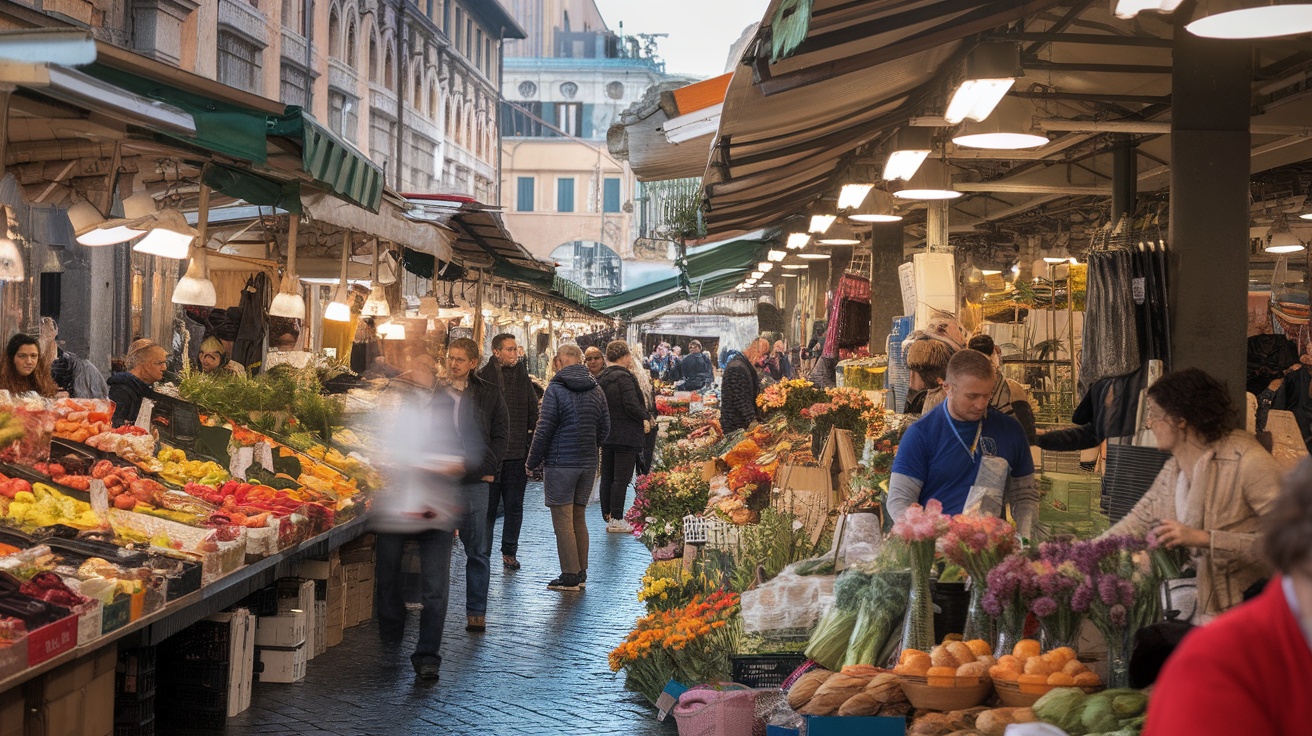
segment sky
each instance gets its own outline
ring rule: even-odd
[[[650,33],[669,33],[668,37],[660,40],[658,47],[668,72],[706,77],[717,76],[724,73],[730,49],[748,25],[761,21],[769,0],[594,0],[611,30],[618,31],[622,21],[625,34]]]

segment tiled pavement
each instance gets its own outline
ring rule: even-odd
[[[347,630],[342,644],[309,662],[307,678],[298,684],[255,683],[252,709],[230,720],[225,734],[310,734],[325,736],[524,734],[630,734],[634,736],[671,736],[677,732],[672,719],[659,724],[646,700],[624,690],[622,679],[608,671],[607,655],[644,611],[634,595],[650,556],[642,545],[627,535],[606,534],[597,506],[588,508],[592,543],[587,591],[576,593],[549,592],[544,586],[558,571],[549,513],[542,504],[542,484],[530,484],[519,558],[524,569],[505,573],[499,561],[500,522],[494,547],[487,633],[474,635],[463,630],[463,553],[458,542],[453,557],[453,580],[440,683],[430,686],[417,683],[407,658],[415,642],[418,611],[411,611],[405,643],[399,647],[381,645],[373,623]]]

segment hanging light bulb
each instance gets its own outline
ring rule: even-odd
[[[1186,25],[1185,29],[1196,36],[1220,39],[1260,39],[1295,35],[1312,32],[1312,4],[1282,0],[1244,0],[1239,8],[1226,10],[1199,18]]]
[[[914,177],[908,181],[905,188],[893,194],[895,198],[917,200],[935,200],[952,199],[962,196],[962,193],[952,190],[950,173],[946,165],[940,160],[926,160]]]
[[[862,207],[855,212],[847,216],[849,220],[864,223],[891,222],[901,221],[903,217],[894,213],[894,202],[893,195],[883,190],[877,190],[869,195]]]
[[[348,302],[349,296],[349,287],[347,281],[347,269],[351,246],[351,232],[346,231],[344,238],[340,280],[332,301],[324,311],[324,320],[339,322],[349,322],[351,315]]]
[[[22,254],[17,244],[8,237],[8,208],[0,205],[0,227],[5,228],[0,233],[0,281],[7,282],[21,281],[25,279],[25,271]]]
[[[198,235],[192,248],[192,255],[187,270],[174,289],[171,302],[178,304],[213,307],[217,301],[214,285],[208,275],[206,250],[204,246],[209,211],[210,187],[202,183],[199,194],[198,221]]]
[[[406,336],[405,324],[390,321],[379,326],[376,332],[380,338],[386,340],[404,340]]]
[[[370,294],[362,308],[361,314],[365,316],[390,316],[390,309],[383,286],[379,281],[379,245],[375,239],[373,279],[373,284]]]
[[[1266,252],[1278,254],[1284,254],[1302,251],[1305,247],[1301,240],[1292,232],[1286,219],[1284,213],[1278,213],[1268,234],[1268,241],[1265,247]]]
[[[287,267],[283,275],[280,291],[273,299],[268,312],[272,316],[295,319],[304,319],[306,314],[306,304],[300,292],[300,287],[295,268],[299,221],[299,215],[291,213],[289,223]]]
[[[197,231],[188,224],[184,215],[175,209],[166,209],[154,214],[154,227],[132,247],[134,251],[179,260],[187,258],[192,244],[198,235]]]
[[[1039,147],[1048,143],[1047,137],[1030,132],[1032,128],[1029,112],[1022,101],[1013,97],[1004,99],[984,122],[968,121],[962,124],[953,139],[954,144],[964,147],[997,150],[1016,150]]]

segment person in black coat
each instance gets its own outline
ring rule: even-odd
[[[529,375],[525,360],[519,357],[515,336],[504,332],[492,339],[493,355],[477,375],[487,383],[500,389],[505,402],[509,419],[507,445],[497,480],[491,483],[488,512],[489,544],[493,541],[498,507],[504,503],[504,519],[501,547],[504,568],[515,571],[521,566],[517,558],[519,537],[522,526],[527,478],[525,463],[532,434],[538,419],[538,396]]]
[[[490,574],[490,531],[487,521],[490,483],[494,482],[501,470],[507,443],[508,414],[502,393],[473,372],[479,361],[479,347],[469,338],[458,338],[449,344],[447,355],[448,383],[438,388],[451,399],[454,428],[464,444],[467,470],[460,486],[466,507],[459,526],[459,537],[466,551],[467,631],[484,631]]]
[[[711,358],[702,349],[701,343],[696,339],[689,342],[689,354],[681,361],[679,373],[683,382],[682,389],[689,391],[698,391],[710,387],[714,380]]]
[[[743,353],[735,353],[727,363],[722,379],[721,402],[721,425],[726,435],[740,429],[745,429],[753,422],[759,420],[759,411],[755,402],[760,390],[760,378],[754,366],[769,348],[769,340],[757,337]]]
[[[624,341],[617,340],[609,343],[606,350],[607,366],[598,377],[598,382],[605,394],[610,418],[610,432],[602,446],[601,478],[600,489],[602,513],[607,522],[607,530],[613,532],[631,532],[631,527],[625,520],[627,487],[632,479],[637,461],[645,446],[645,435],[651,420],[638,382],[632,371],[633,359],[628,346]]]

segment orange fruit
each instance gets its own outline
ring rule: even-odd
[[[956,669],[949,667],[931,667],[926,674],[927,684],[936,687],[954,687],[956,683]]]
[[[1013,650],[1013,655],[1020,659],[1026,659],[1040,655],[1040,644],[1037,640],[1029,639],[1018,641]]]
[[[1022,693],[1043,695],[1047,693],[1049,689],[1046,676],[1033,674],[1020,675],[1018,679],[1019,688]]]
[[[1069,647],[1060,647],[1047,652],[1045,655],[1056,669],[1064,667],[1065,663],[1077,658],[1076,652]]]
[[[1049,676],[1046,683],[1052,686],[1075,686],[1075,678],[1063,672],[1055,672]]]
[[[991,646],[986,641],[977,639],[965,642],[977,658],[980,657],[990,656],[993,654]]]

